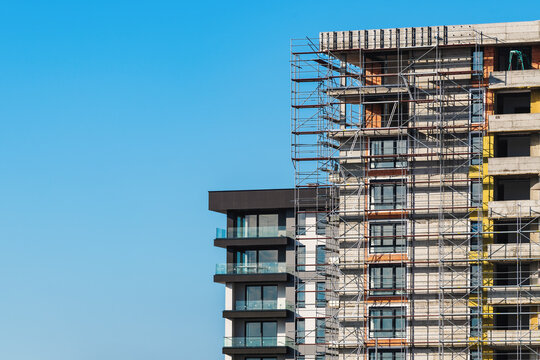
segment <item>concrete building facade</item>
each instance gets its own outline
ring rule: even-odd
[[[540,230],[540,21],[510,23],[322,32],[317,39],[294,40],[291,53],[292,129],[292,158],[295,170],[295,187],[284,220],[289,230],[284,260],[292,267],[285,286],[292,308],[282,327],[291,340],[285,352],[268,356],[253,352],[232,354],[225,346],[223,352],[235,359],[265,358],[398,360],[407,359],[516,359],[531,360],[540,358],[540,330],[537,325],[540,306]],[[226,336],[236,336],[244,331],[231,322],[226,325]],[[236,284],[226,290],[228,299],[235,299]]]

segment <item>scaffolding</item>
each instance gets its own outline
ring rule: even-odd
[[[493,177],[488,176],[484,162],[491,154],[486,116],[492,112],[492,94],[489,90],[486,63],[492,60],[486,46],[500,41],[470,28],[449,31],[446,26],[437,27],[321,33],[318,39],[298,39],[291,42],[291,155],[295,169],[295,210],[297,219],[311,216],[315,221],[297,231],[296,251],[308,254],[295,275],[296,291],[304,291],[307,283],[325,283],[325,305],[296,307],[295,315],[299,320],[311,317],[324,320],[324,342],[317,333],[314,342],[297,341],[296,359],[383,359],[379,352],[392,351],[392,360],[420,358],[471,359],[493,358],[494,354],[513,353],[516,359],[538,357],[537,327],[520,323],[536,316],[534,299],[540,298],[536,270],[521,264],[540,260],[540,253],[537,249],[538,214],[519,212],[499,226],[502,217],[488,210],[487,202],[493,200]],[[499,329],[495,321],[505,314],[517,317],[516,332]],[[499,285],[506,281],[493,269],[510,260],[515,268],[506,280],[512,289]],[[394,321],[397,328],[390,336],[376,327],[385,320]],[[515,244],[498,246],[493,239],[505,235],[517,237]],[[315,197],[305,197],[304,188],[313,189]],[[515,307],[497,312],[497,306],[510,305]],[[324,248],[324,262],[317,251]]]

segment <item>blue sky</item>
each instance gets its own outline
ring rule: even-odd
[[[222,333],[223,286],[211,283],[215,264],[224,260],[224,251],[211,246],[216,226],[224,226],[224,216],[207,212],[207,190],[284,187],[294,185],[289,146],[289,42],[292,37],[316,36],[318,31],[527,20],[538,18],[538,2],[522,0],[517,7],[506,3],[454,1],[452,7],[438,2],[400,2],[258,1],[53,1],[3,1],[0,16],[1,51],[0,70],[0,358],[14,360],[220,359]]]

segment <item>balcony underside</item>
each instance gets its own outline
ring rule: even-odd
[[[278,310],[251,310],[247,311],[225,310],[223,312],[223,318],[232,319],[258,318],[286,318],[292,313],[288,310],[280,309]]]
[[[221,353],[228,355],[265,355],[284,354],[288,354],[290,348],[286,346],[277,346],[275,347],[224,347]]]
[[[247,246],[251,247],[264,246],[286,246],[291,243],[292,240],[288,237],[249,237],[245,238],[216,238],[214,241],[214,246],[223,248],[232,247],[243,247]]]
[[[214,275],[214,282],[219,283],[225,283],[248,282],[286,282],[290,280],[290,275],[287,273],[278,273],[276,274],[218,274]]]

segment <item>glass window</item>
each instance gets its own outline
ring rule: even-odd
[[[404,309],[400,307],[371,307],[369,311],[370,317],[370,337],[375,338],[399,338],[404,337],[405,333]]]
[[[471,158],[470,163],[472,165],[478,165],[482,164],[483,148],[483,138],[481,133],[471,133],[470,136],[470,153],[471,151],[470,160]]]
[[[402,294],[405,283],[405,268],[401,266],[370,266],[370,295],[391,295]]]
[[[477,51],[473,51],[472,58],[472,70],[476,72],[478,73],[474,74],[476,76],[482,77],[483,71],[483,50],[479,50]]]
[[[405,185],[398,183],[379,183],[375,182],[371,184],[371,208],[375,210],[396,209],[401,209],[405,207],[405,203],[406,199],[405,196],[406,192],[405,189]]]
[[[471,123],[482,123],[484,120],[484,101],[483,92],[480,90],[471,90],[471,105],[470,109],[471,119]]]
[[[296,343],[301,344],[305,343],[305,320],[303,319],[297,319],[296,322]]]
[[[482,184],[480,181],[476,181],[471,184],[471,206],[476,207],[478,207],[482,205]]]
[[[305,235],[306,233],[306,213],[299,213],[297,216],[297,235]]]
[[[316,343],[325,343],[325,334],[326,326],[325,319],[316,319]]]
[[[325,250],[325,246],[323,245],[317,245],[316,250],[316,263],[317,265],[316,270],[319,271],[323,271],[325,267],[324,266],[326,259]]]
[[[298,245],[296,254],[297,262],[297,271],[305,271],[306,257],[306,247],[303,245]]]
[[[279,230],[279,218],[278,214],[252,214],[248,215],[240,215],[236,217],[236,228],[230,229],[232,237],[246,238],[247,237],[271,237],[278,236]]]
[[[299,282],[297,286],[296,299],[297,307],[300,308],[304,308],[305,306],[305,283],[303,282]]]
[[[319,307],[325,307],[326,305],[326,286],[325,282],[317,282],[316,285],[316,306]]]
[[[478,251],[480,250],[481,240],[482,222],[476,221],[470,221],[470,229],[471,233],[470,240],[470,250],[473,251]]]
[[[259,250],[259,255],[258,262],[261,263],[277,263],[278,261],[278,250]]]
[[[370,236],[370,253],[401,253],[406,252],[405,224],[400,222],[369,222]]]
[[[316,216],[316,234],[319,235],[326,235],[326,228],[327,222],[326,213],[317,213]]]
[[[481,317],[480,308],[478,307],[471,307],[470,310],[470,336],[473,337],[479,336],[481,332]]]
[[[472,288],[477,287],[481,285],[481,281],[482,275],[481,273],[482,269],[481,270],[481,265],[475,264],[477,265],[470,265],[470,285]]]
[[[395,155],[406,154],[407,150],[407,144],[406,140],[390,139],[375,139],[370,141],[371,155],[381,157],[373,157],[370,163],[371,168],[379,169],[382,168],[400,168],[405,167],[407,163],[406,160],[401,159]]]
[[[373,349],[369,349],[369,360],[405,360],[405,354],[403,350],[401,349],[386,349],[377,348]]]

